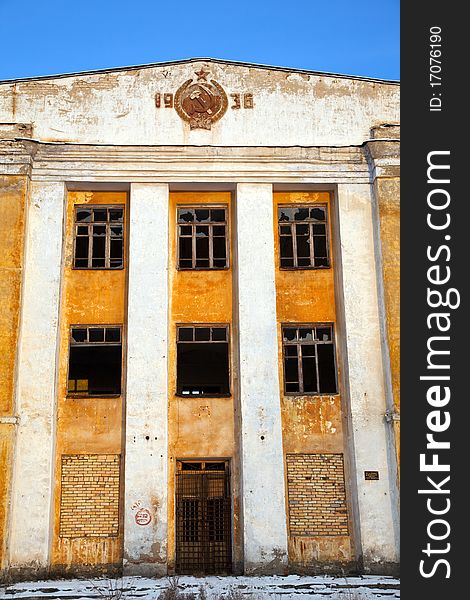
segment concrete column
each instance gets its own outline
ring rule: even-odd
[[[32,182],[26,225],[26,248],[20,329],[17,381],[17,406],[19,421],[16,444],[12,494],[10,546],[10,566],[13,570],[22,569],[24,576],[38,568],[39,573],[48,566],[50,545],[53,483],[53,470],[58,340],[58,330],[64,220],[65,187],[62,182],[52,183]]]
[[[340,184],[338,188],[339,218],[341,242],[347,360],[349,369],[345,377],[349,390],[353,459],[357,488],[358,526],[365,572],[393,570],[398,562],[398,535],[396,478],[390,466],[391,442],[385,417],[387,406],[382,352],[380,316],[376,279],[376,266],[374,258],[374,238],[371,189],[370,184]],[[379,471],[379,480],[365,480],[364,471]]]
[[[244,544],[245,572],[250,574],[259,573],[282,573],[287,566],[287,535],[279,376],[276,307],[272,186],[268,184],[242,184],[237,184],[236,209],[237,241],[236,239],[238,314],[239,344],[239,393],[241,416],[241,462],[243,497]]]
[[[167,361],[168,327],[168,216],[169,190],[168,184],[131,184],[130,205],[128,314],[127,331],[126,451],[125,458],[124,545],[124,570],[128,574],[166,575],[167,539],[167,525],[168,401]]]

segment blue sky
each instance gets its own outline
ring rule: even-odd
[[[209,57],[389,79],[399,79],[399,0],[142,0],[37,0],[0,0],[0,79],[17,78],[134,65],[195,57]]]

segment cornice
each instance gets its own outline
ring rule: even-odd
[[[238,181],[244,182],[296,182],[339,183],[343,182],[362,183],[369,181],[369,169],[363,148],[355,146],[341,147],[261,147],[183,146],[126,146],[46,143],[38,141],[17,139],[0,144],[0,171],[20,157],[22,161],[29,155],[32,181],[48,181],[169,182],[205,181],[210,182]]]

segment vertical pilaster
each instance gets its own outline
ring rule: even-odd
[[[346,344],[348,363],[347,377],[349,392],[351,427],[356,482],[360,537],[365,571],[385,571],[389,566],[392,570],[398,561],[398,526],[396,510],[396,478],[391,476],[390,459],[390,437],[387,432],[385,375],[383,366],[380,315],[376,281],[376,265],[374,259],[374,241],[371,188],[369,184],[340,184],[338,188],[339,214],[341,242]],[[379,480],[365,480],[365,471],[379,471]]]
[[[241,464],[243,493],[244,557],[246,573],[281,573],[287,564],[287,537],[286,510],[278,361],[273,227],[273,207],[272,186],[268,184],[248,184],[242,183],[237,185],[236,209],[237,229],[236,251],[238,262],[237,282],[239,347],[239,392],[241,415]]]
[[[168,436],[168,376],[167,359],[168,329],[168,213],[169,189],[167,184],[131,184],[130,205],[127,362],[125,483],[124,520],[124,567],[126,572],[147,575],[162,575],[166,573],[167,542]]]
[[[43,569],[48,566],[51,526],[50,522],[53,481],[52,477],[54,446],[58,328],[62,258],[65,187],[63,182],[32,182],[28,209],[26,235],[26,246],[19,345],[19,353],[17,381],[17,411],[19,422],[17,433],[13,481],[10,544],[10,566],[14,569]]]

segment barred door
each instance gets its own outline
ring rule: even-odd
[[[228,462],[190,462],[182,461],[177,463],[176,488],[176,569],[178,574],[202,575],[213,574],[226,574],[231,572],[231,507]]]

